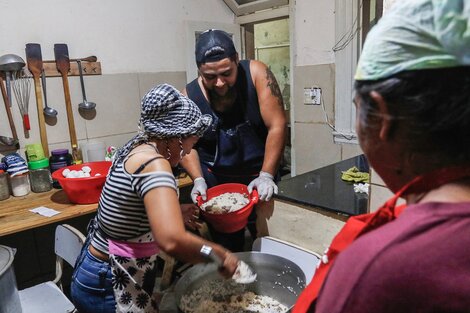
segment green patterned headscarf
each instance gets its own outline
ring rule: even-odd
[[[355,76],[355,80],[378,80],[406,70],[431,69],[470,65],[470,0],[399,0],[392,7],[390,11],[386,12],[379,22],[370,32],[367,37],[360,57]]]

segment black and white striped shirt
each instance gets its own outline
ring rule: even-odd
[[[173,188],[177,193],[177,184],[175,178],[172,173],[161,171],[139,174],[130,174],[124,168],[125,159],[120,163],[116,164],[115,168],[109,173],[100,198],[97,216],[98,230],[94,232],[91,244],[97,249],[107,254],[108,250],[107,238],[119,240],[127,240],[138,237],[150,231],[150,227],[143,200],[146,193],[152,189],[160,187],[168,187]]]

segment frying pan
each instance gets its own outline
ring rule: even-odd
[[[256,281],[247,285],[238,285],[244,287],[243,291],[251,291],[259,295],[268,296],[278,301],[290,309],[295,303],[300,293],[305,288],[305,275],[301,268],[293,262],[280,256],[259,252],[240,252],[235,254],[239,259],[244,261],[252,267],[257,276]],[[181,298],[185,295],[189,295],[194,291],[198,289],[209,280],[224,280],[217,271],[217,265],[213,263],[207,264],[197,264],[185,272],[175,285],[175,299],[176,305],[181,313]],[[225,282],[230,285],[230,279]]]

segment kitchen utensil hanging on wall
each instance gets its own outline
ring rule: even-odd
[[[12,82],[15,98],[23,118],[23,124],[25,132],[30,130],[30,124],[28,112],[31,84],[32,74],[25,68],[13,74],[12,78]]]
[[[70,63],[68,50],[68,46],[65,44],[54,44],[54,51],[57,69],[61,73],[63,85],[65,100],[70,139],[71,140],[72,154],[73,160],[76,165],[82,163],[79,153],[78,146],[77,138],[75,130],[71,100],[68,79],[68,72],[70,68]]]
[[[43,100],[42,96],[40,78],[43,68],[41,48],[40,44],[34,43],[27,43],[25,48],[27,60],[28,68],[32,74],[34,80],[37,109],[40,133],[41,142],[45,155],[49,156],[48,140],[47,137],[45,120],[43,112]]]
[[[12,77],[16,72],[21,70],[25,65],[24,60],[20,57],[14,54],[7,54],[0,57],[0,71],[5,72],[6,88],[10,106],[12,105],[11,88],[11,83]]]
[[[54,109],[48,106],[47,97],[46,79],[45,75],[45,71],[43,70],[41,74],[41,78],[43,91],[44,95],[44,102],[45,108],[44,106],[43,112],[46,116],[50,117],[54,117],[57,116],[57,110]]]
[[[82,67],[81,60],[77,60],[76,62],[77,62],[79,70],[80,81],[82,94],[83,100],[83,102],[79,104],[79,109],[87,110],[91,110],[95,108],[96,106],[97,105],[93,102],[91,102],[87,101],[85,90],[83,75],[83,71]]]
[[[5,88],[3,77],[0,74],[0,87],[8,119],[10,126],[12,137],[2,136],[0,136],[0,142],[2,145],[14,147],[19,148],[19,143],[15,125],[14,122],[11,111],[11,106],[8,98],[6,89]]]

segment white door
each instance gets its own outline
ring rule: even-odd
[[[242,49],[241,32],[241,26],[234,24],[217,23],[209,22],[187,21],[186,24],[186,46],[187,56],[186,75],[188,83],[195,79],[198,75],[197,71],[197,67],[195,59],[195,48],[196,38],[204,31],[210,29],[219,29],[225,31],[231,35],[234,42],[235,47],[241,59],[244,54]]]

